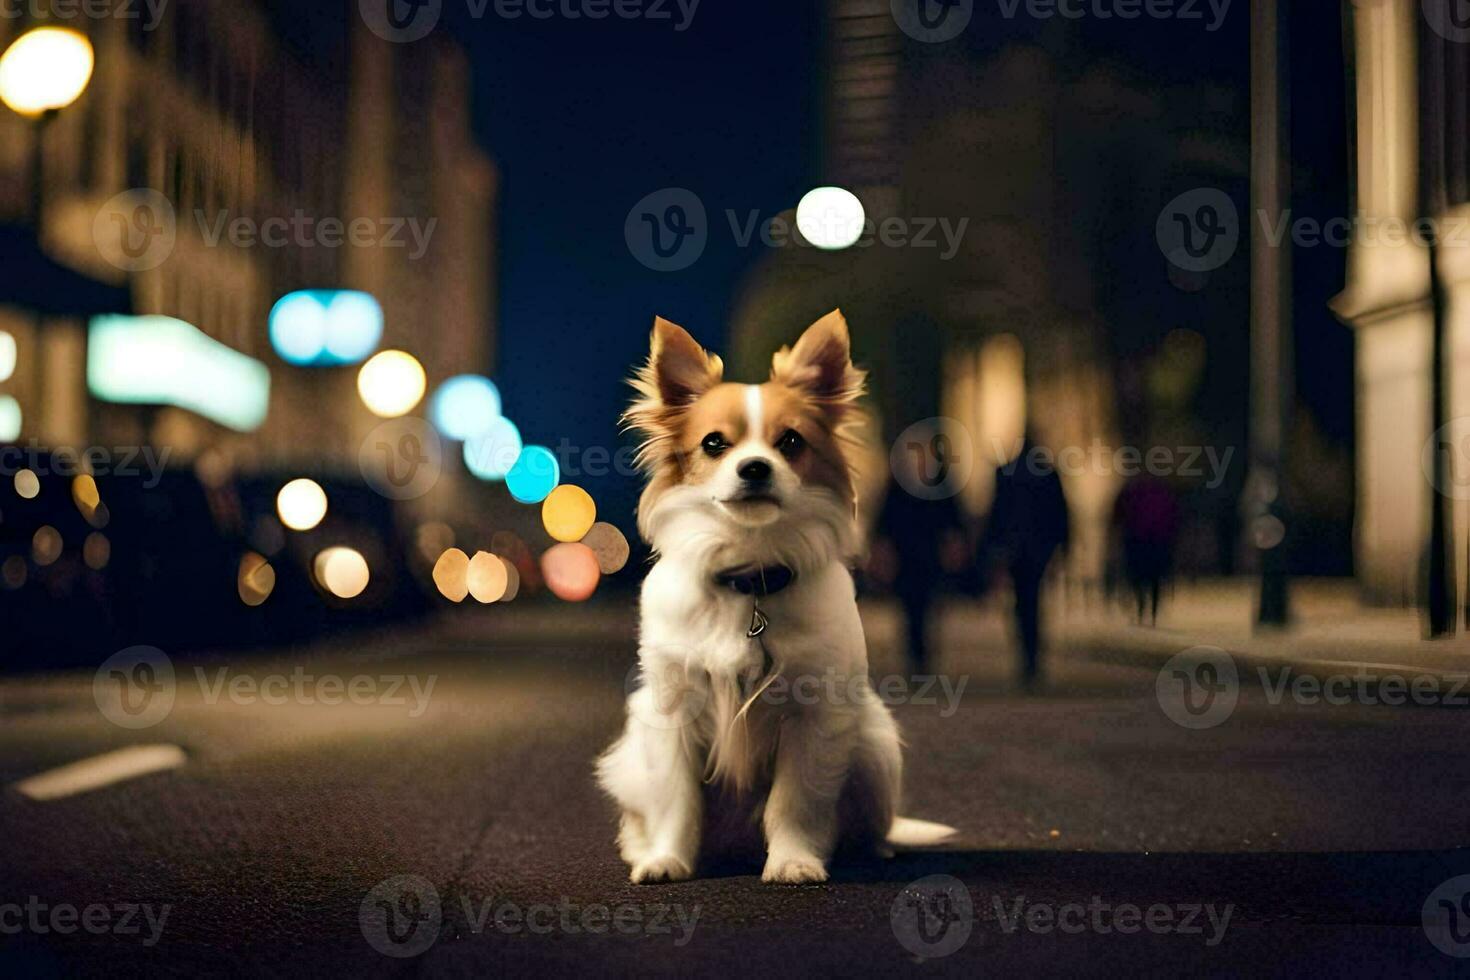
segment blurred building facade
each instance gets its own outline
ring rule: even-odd
[[[114,405],[89,398],[86,385],[86,323],[61,319],[39,323],[23,311],[0,307],[0,327],[17,337],[18,368],[6,387],[23,405],[22,442],[75,447],[137,445],[168,447],[171,464],[186,464],[202,455],[242,473],[288,471],[355,477],[362,438],[378,423],[355,393],[356,367],[294,368],[274,355],[267,332],[268,313],[280,295],[304,288],[357,288],[377,297],[386,315],[382,347],[402,347],[425,364],[430,387],[452,374],[493,368],[495,285],[492,279],[497,172],[470,133],[468,62],[452,44],[434,38],[416,45],[389,45],[350,17],[342,57],[305,61],[275,34],[267,11],[254,0],[178,0],[164,6],[156,29],[145,29],[145,19],[77,18],[58,23],[88,33],[96,53],[96,71],[87,92],[44,129],[43,211],[37,232],[48,253],[96,278],[130,285],[134,313],[174,316],[269,367],[272,389],[267,419],[256,432],[238,433],[181,409]],[[142,188],[159,191],[173,206],[176,237],[172,250],[158,267],[128,272],[111,259],[96,218],[119,193]],[[28,221],[34,131],[26,119],[0,113],[0,218]],[[271,218],[309,222],[280,245],[240,245],[218,230],[241,218],[259,229]],[[471,483],[454,453],[447,453],[444,479],[421,508],[446,514],[459,508]],[[371,246],[316,240],[316,221],[370,218],[384,231]],[[422,256],[402,224],[411,220],[432,231]],[[34,22],[0,20],[0,49]]]
[[[868,246],[835,253],[788,247],[766,260],[739,301],[732,326],[735,363],[752,372],[788,332],[837,305],[847,311],[857,355],[873,372],[876,470],[886,471],[887,447],[905,426],[936,415],[959,420],[969,431],[975,467],[961,498],[976,516],[988,511],[995,466],[1007,461],[1028,429],[1052,448],[1232,447],[1243,470],[1246,381],[1218,353],[1242,348],[1246,270],[1242,261],[1203,275],[1170,267],[1154,238],[1155,220],[1167,200],[1196,186],[1243,189],[1248,165],[1244,103],[1236,92],[1204,82],[1162,87],[1116,63],[1076,50],[1064,33],[1035,42],[987,49],[984,41],[923,44],[902,35],[885,0],[830,0],[827,6],[826,138],[824,180],[854,190],[875,222],[896,215],[913,231],[938,220],[964,232],[951,255],[938,231],[936,248]],[[1087,581],[1102,576],[1113,500],[1124,479],[1115,467],[1090,465],[1063,478],[1074,515],[1073,572]],[[1180,478],[1178,491],[1201,496],[1191,553],[1205,571],[1230,567],[1234,558],[1233,497],[1242,473],[1231,473],[1232,484],[1208,489]]]
[[[1448,452],[1447,493],[1452,499],[1451,548],[1460,587],[1457,608],[1465,606],[1470,538],[1470,495],[1466,495],[1466,436],[1470,434],[1470,319],[1470,252],[1464,247],[1470,208],[1470,58],[1463,37],[1449,38],[1431,20],[1430,4],[1352,4],[1345,24],[1352,96],[1355,234],[1349,253],[1345,289],[1333,301],[1334,312],[1353,329],[1357,354],[1358,448],[1356,554],[1358,574],[1368,599],[1385,604],[1413,604],[1421,595],[1430,525],[1432,451]],[[1447,306],[1445,431],[1432,439],[1431,373],[1434,313],[1428,248],[1413,227],[1426,214],[1442,226],[1439,265]]]

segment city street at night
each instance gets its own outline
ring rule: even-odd
[[[5,680],[0,833],[12,846],[0,875],[3,894],[57,906],[136,905],[137,935],[32,934],[3,953],[9,976],[35,967],[81,974],[215,971],[464,975],[571,971],[587,955],[615,974],[700,975],[731,969],[780,975],[916,969],[968,976],[980,969],[1042,971],[1070,961],[1087,974],[1186,969],[1195,974],[1451,971],[1459,964],[1428,940],[1421,909],[1438,884],[1470,870],[1463,842],[1466,712],[1454,708],[1278,705],[1247,684],[1229,721],[1204,731],[1174,725],[1155,701],[1155,672],[1059,652],[1046,691],[1024,698],[1009,689],[1009,653],[986,630],[979,644],[947,634],[940,683],[894,707],[909,744],[906,812],[961,827],[962,839],[939,852],[836,863],[830,883],[791,888],[761,884],[758,863],[729,863],[690,883],[632,886],[612,844],[614,812],[592,783],[591,762],[620,727],[621,693],[633,662],[630,617],[604,605],[574,629],[546,629],[527,608],[232,660],[173,657],[175,698],[167,717],[141,730],[116,726],[99,711],[91,671]],[[27,799],[16,782],[95,754],[141,744],[178,744],[187,754],[181,767],[53,799]],[[926,934],[903,925],[905,888],[921,898],[931,875],[958,878],[974,908],[963,938],[942,916]],[[423,893],[417,917],[395,931],[415,960],[381,953],[385,925],[363,911],[370,892],[403,874]],[[868,610],[880,677],[891,614]],[[361,676],[375,679],[341,704],[310,703]],[[1128,909],[1156,907],[1162,926],[1126,931]]]

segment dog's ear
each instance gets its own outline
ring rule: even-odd
[[[705,351],[684,328],[661,317],[656,317],[651,337],[649,358],[639,378],[651,382],[663,407],[673,408],[687,405],[722,380],[723,366],[720,358]]]
[[[645,364],[636,371],[631,383],[638,394],[622,419],[626,426],[643,434],[644,440],[637,457],[639,465],[651,471],[675,453],[675,438],[680,414],[702,394],[722,380],[723,364],[719,357],[708,353],[681,327],[661,317],[656,317],[650,341],[650,354]]]
[[[840,410],[855,403],[863,395],[866,373],[854,367],[851,362],[849,333],[846,321],[840,310],[834,310],[809,326],[793,347],[784,347],[773,356],[771,376],[773,380],[808,393],[831,410]]]

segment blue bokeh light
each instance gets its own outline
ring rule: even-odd
[[[458,375],[443,382],[434,393],[430,408],[430,419],[445,438],[465,441],[488,430],[501,413],[501,399],[498,389],[489,379],[476,375]]]
[[[519,458],[523,447],[522,437],[514,423],[500,415],[486,431],[471,437],[465,441],[463,450],[466,466],[473,475],[482,480],[503,480]]]
[[[269,316],[269,335],[276,353],[288,363],[299,366],[336,366],[358,363],[375,351],[382,338],[383,314],[379,303],[370,295],[359,291],[321,289],[296,291],[283,296],[274,306]]]
[[[521,503],[530,504],[538,503],[545,499],[559,483],[559,468],[556,458],[548,448],[532,445],[524,448],[505,477],[506,485],[514,499]]]

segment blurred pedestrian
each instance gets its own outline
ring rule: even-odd
[[[1164,480],[1148,474],[1141,474],[1131,478],[1120,491],[1114,505],[1113,523],[1121,538],[1124,572],[1133,593],[1139,624],[1144,623],[1146,610],[1151,624],[1156,626],[1162,588],[1172,571],[1173,553],[1180,526],[1180,508],[1173,492]]]
[[[869,570],[879,582],[893,591],[904,610],[909,665],[915,674],[925,673],[930,663],[929,620],[944,577],[962,570],[968,555],[963,519],[952,495],[931,499],[912,494],[898,478],[889,483],[877,523]]]
[[[1070,520],[1063,488],[1050,451],[1036,444],[1028,433],[1016,458],[996,469],[994,501],[981,544],[979,559],[985,569],[1003,565],[1008,571],[1015,595],[1015,620],[1020,653],[1021,682],[1028,690],[1035,687],[1041,676],[1042,621],[1041,594],[1046,570],[1055,552],[1066,549],[1070,534]]]

